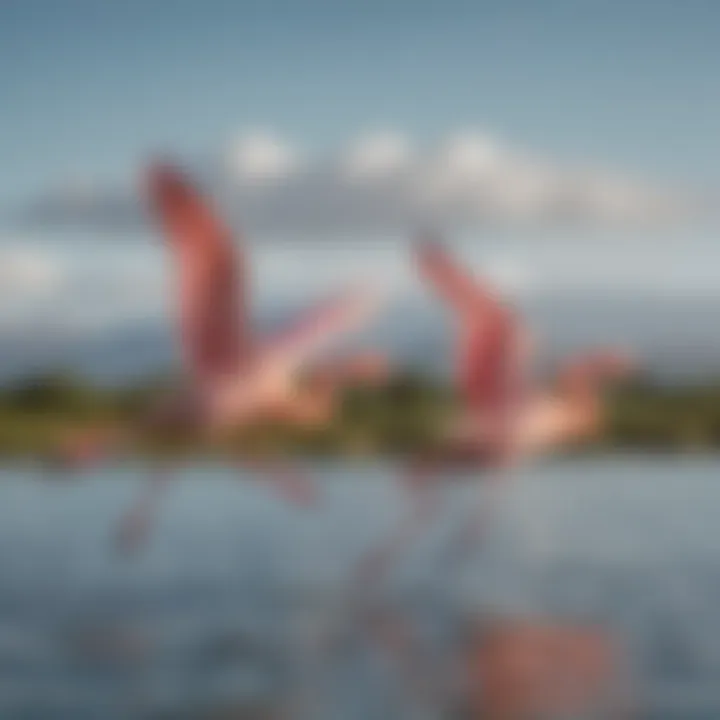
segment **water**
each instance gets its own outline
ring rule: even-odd
[[[91,718],[200,717],[211,708],[263,706],[279,697],[292,697],[292,715],[312,718],[439,717],[435,701],[423,701],[424,716],[401,668],[377,651],[358,612],[361,588],[370,608],[401,608],[440,687],[464,621],[480,612],[541,613],[559,618],[607,623],[624,641],[634,682],[649,718],[715,718],[720,716],[720,459],[623,458],[566,462],[528,471],[501,495],[490,497],[469,483],[450,484],[441,498],[437,514],[385,575],[359,589],[351,584],[359,560],[389,537],[403,517],[402,497],[389,467],[328,466],[314,469],[323,493],[318,507],[290,508],[266,485],[219,467],[185,468],[163,500],[147,550],[131,560],[115,556],[111,543],[113,528],[146,477],[141,468],[123,468],[73,481],[48,480],[32,469],[5,469],[0,476],[0,718]],[[482,535],[470,547],[458,543],[459,533],[480,507],[486,510]],[[313,705],[301,691],[311,686]]]

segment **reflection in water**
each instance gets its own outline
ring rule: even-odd
[[[112,527],[145,477],[139,469],[116,470],[68,484],[37,483],[27,470],[4,471],[0,493],[0,717],[139,718],[183,717],[444,718],[464,699],[476,696],[481,676],[487,690],[504,682],[530,683],[532,661],[538,673],[561,667],[588,667],[600,679],[604,643],[589,629],[602,627],[627,650],[634,687],[653,717],[720,717],[720,574],[713,508],[720,499],[715,463],[695,461],[678,466],[622,460],[563,464],[533,473],[498,499],[473,484],[449,484],[437,512],[410,541],[398,545],[382,572],[358,575],[362,562],[392,539],[403,517],[400,491],[387,468],[329,468],[318,470],[323,502],[308,508],[288,507],[264,484],[238,482],[237,472],[210,467],[185,469],[167,497],[146,553],[121,562],[112,551]],[[492,618],[545,618],[532,629],[501,633]],[[495,630],[495,645],[472,645],[478,628]],[[491,646],[496,654],[492,682],[480,672]]]

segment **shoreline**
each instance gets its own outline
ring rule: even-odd
[[[237,458],[280,457],[310,459],[369,459],[382,460],[406,457],[440,440],[445,422],[460,406],[449,384],[410,372],[398,375],[380,387],[350,387],[346,391],[331,423],[311,428],[299,428],[271,422],[258,422],[228,436],[223,442],[210,447],[186,441],[182,436],[150,439],[121,453],[136,458]],[[50,461],[72,434],[101,430],[131,428],[144,410],[172,384],[165,378],[122,388],[101,388],[70,376],[54,374],[0,387],[0,463],[19,458],[42,458]],[[668,456],[720,452],[720,380],[681,386],[664,386],[642,379],[616,386],[606,393],[607,427],[598,441],[571,449],[562,455],[577,456],[625,453],[637,453]]]

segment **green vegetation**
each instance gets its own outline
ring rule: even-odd
[[[345,394],[335,419],[326,426],[314,428],[295,428],[272,423],[258,423],[227,438],[223,446],[211,450],[239,454],[299,454],[323,456],[399,454],[426,447],[438,438],[457,405],[451,389],[428,377],[406,374],[379,388],[350,388]],[[25,380],[0,389],[0,458],[53,454],[70,431],[101,427],[133,427],[140,414],[167,386],[167,380],[162,378],[122,389],[94,386],[64,373]],[[720,448],[720,381],[680,387],[665,386],[642,379],[616,387],[608,395],[608,424],[605,432],[596,445],[597,449],[645,449],[667,451]],[[210,452],[179,437],[148,438],[135,450],[141,453],[166,454]]]

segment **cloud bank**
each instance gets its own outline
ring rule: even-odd
[[[485,226],[491,224],[536,228],[560,225],[625,226],[663,224],[690,211],[687,197],[598,169],[568,166],[516,149],[487,134],[475,131],[452,134],[434,146],[419,148],[401,133],[381,132],[360,137],[329,156],[310,156],[266,131],[242,135],[215,158],[194,168],[196,175],[233,221],[257,234],[278,237],[295,237],[328,232],[354,234],[394,231],[429,225],[445,228]],[[21,218],[29,224],[46,228],[79,228],[98,231],[137,230],[147,221],[135,190],[73,185],[48,193],[25,208]]]

